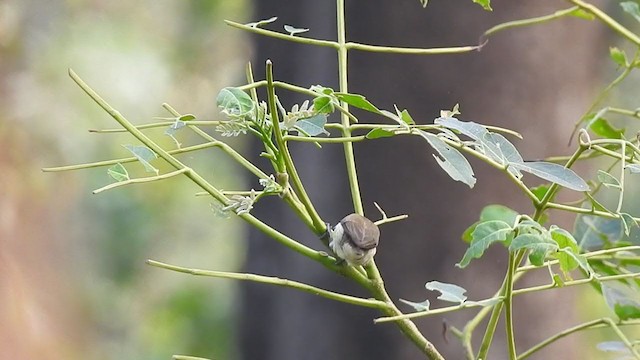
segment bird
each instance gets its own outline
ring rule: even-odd
[[[379,241],[380,233],[378,226],[373,222],[364,216],[354,213],[346,216],[336,225],[333,228],[327,223],[327,235],[330,239],[329,246],[338,258],[340,263],[345,262],[351,266],[365,265],[369,263],[376,253]]]

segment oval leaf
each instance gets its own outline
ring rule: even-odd
[[[480,258],[488,247],[495,242],[504,242],[513,230],[509,224],[503,221],[497,220],[478,223],[472,233],[472,240],[469,247],[465,253],[462,260],[456,264],[457,267],[462,268],[466,267],[473,258]]]
[[[243,116],[251,112],[254,108],[254,103],[250,96],[241,89],[232,87],[222,88],[217,97],[217,106],[220,107],[222,112],[232,117],[238,117]]]
[[[389,131],[382,128],[378,128],[371,130],[365,137],[368,139],[376,139],[380,138],[391,137],[395,135],[392,131]]]
[[[527,162],[519,163],[515,162],[509,164],[510,167],[514,167],[521,171],[527,172],[543,179],[576,191],[588,191],[589,187],[586,182],[573,171],[560,165],[547,162]]]
[[[364,96],[356,94],[342,93],[335,93],[336,97],[341,100],[348,104],[361,109],[378,114],[381,114],[381,111],[375,106],[367,100]]]
[[[473,170],[467,160],[457,149],[450,147],[436,135],[426,132],[418,130],[419,135],[426,139],[429,144],[437,151],[440,157],[434,155],[438,163],[445,172],[454,180],[463,182],[471,188],[475,185],[476,180],[474,176]]]
[[[327,116],[324,114],[319,114],[312,117],[299,120],[295,123],[295,127],[302,131],[302,132],[311,136],[316,136],[322,134],[329,135],[329,133],[324,127],[327,121]]]

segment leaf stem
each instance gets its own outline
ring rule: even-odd
[[[147,264],[158,267],[178,272],[199,276],[203,276],[255,282],[291,288],[321,296],[328,299],[365,307],[380,309],[388,307],[384,302],[373,299],[366,299],[334,292],[326,290],[292,280],[254,274],[217,271],[204,270],[188,268],[172,265],[152,260],[147,260]]]
[[[594,5],[580,0],[568,0],[572,3],[580,7],[596,16],[600,20],[610,27],[612,29],[633,43],[637,46],[640,46],[640,38],[631,31],[616,21],[604,12]]]
[[[547,15],[538,17],[531,18],[512,21],[506,22],[495,26],[486,31],[482,36],[487,37],[499,32],[512,28],[521,27],[532,25],[540,24],[566,16],[579,9],[578,5],[567,9],[557,11],[552,14]]]
[[[516,254],[509,252],[509,262],[506,281],[504,301],[505,313],[505,320],[506,334],[509,352],[509,358],[512,360],[516,360],[517,355],[515,343],[515,339],[513,325],[513,289],[516,261]]]
[[[107,190],[122,186],[134,184],[144,183],[156,181],[166,179],[185,173],[189,172],[192,170],[186,167],[181,169],[168,173],[160,175],[140,178],[131,179],[118,182],[110,184],[100,188],[93,191],[93,194],[97,194]]]

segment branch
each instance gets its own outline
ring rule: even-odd
[[[388,307],[384,302],[373,299],[366,299],[334,292],[315,287],[304,283],[297,282],[292,280],[254,274],[204,270],[188,268],[172,265],[152,260],[147,260],[146,263],[153,266],[169,270],[193,275],[255,282],[291,288],[310,293],[330,299],[359,306],[380,309]]]
[[[93,194],[95,194],[118,187],[133,184],[144,183],[156,181],[165,179],[179,175],[185,173],[192,171],[190,168],[184,168],[179,170],[178,170],[165,174],[155,176],[140,178],[126,180],[110,184],[106,186],[100,188],[93,191]]]

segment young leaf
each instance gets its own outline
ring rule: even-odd
[[[618,282],[608,282],[600,284],[607,305],[614,311],[617,317],[621,320],[635,319],[640,318],[640,294],[637,289],[632,288],[624,283]]]
[[[472,240],[469,247],[465,253],[462,260],[456,264],[457,267],[462,268],[466,267],[472,259],[481,257],[486,249],[495,242],[504,242],[513,230],[510,224],[500,220],[491,220],[493,221],[482,222],[477,225],[472,233]]]
[[[377,114],[381,114],[381,111],[375,106],[367,100],[364,96],[356,94],[342,93],[336,92],[335,94],[338,99],[352,106]]]
[[[618,129],[614,127],[605,119],[601,117],[599,117],[594,120],[589,122],[589,128],[596,134],[604,138],[617,139],[622,139],[626,129]]]
[[[639,4],[634,1],[625,1],[620,3],[620,5],[624,11],[631,15],[638,21],[640,21],[640,8]]]
[[[334,105],[332,99],[332,97],[327,95],[321,95],[314,98],[313,102],[314,110],[318,113],[328,113],[326,114],[332,113],[335,109],[334,110]]]
[[[621,187],[620,183],[617,178],[616,178],[612,175],[602,170],[598,170],[598,176],[597,174],[598,179],[604,186],[609,187],[616,188],[620,189]]]
[[[517,162],[523,162],[522,158],[513,145],[501,135],[491,133],[482,125],[472,122],[461,121],[453,117],[445,118],[436,118],[434,123],[453,130],[456,130],[474,140],[481,151],[495,161],[501,164],[507,164],[509,160]],[[517,177],[521,177],[518,170],[509,170],[514,173]],[[507,151],[509,157],[504,153],[503,148]]]
[[[444,283],[437,281],[431,281],[425,284],[425,289],[432,291],[437,291],[441,293],[437,298],[444,301],[459,303],[461,304],[468,298],[463,294],[467,291],[465,289],[459,286],[452,284]]]
[[[324,114],[318,114],[312,117],[299,120],[295,124],[295,128],[297,128],[306,134],[310,136],[316,136],[322,134],[329,135],[329,133],[324,127],[327,121],[327,116]]]
[[[480,221],[486,222],[493,220],[500,220],[509,224],[514,224],[517,216],[519,216],[517,212],[505,206],[497,204],[493,204],[487,206],[483,208],[480,214]]]
[[[628,63],[626,55],[626,53],[622,50],[616,47],[610,47],[610,57],[618,66],[622,67],[626,67]]]
[[[540,185],[536,187],[530,189],[533,194],[535,195],[538,200],[542,200],[546,194],[549,189],[549,185]]]
[[[231,117],[241,117],[246,115],[253,111],[255,104],[249,95],[241,89],[232,87],[226,87],[220,91],[217,97],[217,106],[221,108],[221,111]]]
[[[428,0],[419,0],[423,7],[423,8],[427,8],[426,7],[428,4]]]
[[[509,248],[510,251],[514,252],[524,248],[528,249],[530,251],[529,255],[529,259],[534,266],[542,266],[547,255],[553,251],[558,250],[558,245],[554,242],[539,234],[522,234],[517,236],[513,239]]]
[[[289,35],[293,36],[296,34],[303,33],[309,31],[309,29],[307,28],[297,28],[290,25],[284,25],[284,30],[289,33]]]
[[[158,157],[152,150],[145,146],[122,145],[129,151],[144,165],[146,172],[155,172],[157,176],[159,174],[159,170],[152,166],[150,162]]]
[[[252,27],[257,28],[263,25],[274,22],[277,20],[277,17],[271,17],[271,18],[260,20],[256,22],[247,23],[246,25]]]
[[[558,227],[552,226],[549,231],[552,239],[556,242],[560,250],[566,249],[569,252],[576,254],[580,251],[579,250],[577,242],[571,234],[567,231]],[[574,270],[579,265],[574,256],[571,256],[565,252],[558,252],[555,256],[558,260],[561,268],[565,273]]]
[[[375,128],[377,129],[373,129],[368,133],[364,136],[368,139],[376,139],[380,138],[391,137],[395,135],[392,131],[389,131],[382,128]]]
[[[582,268],[588,275],[594,274],[594,271],[587,260],[587,258],[583,255],[573,251],[567,247],[559,249],[555,256],[560,262],[561,269],[566,272],[571,270],[565,270],[564,266],[571,268],[574,263],[578,266]],[[563,256],[567,256],[565,257],[572,260],[570,261],[566,261],[563,266]]]
[[[398,109],[396,105],[394,105],[397,115],[402,121],[404,123],[407,125],[415,125],[415,122],[409,113],[408,110],[405,109],[401,111]]]
[[[455,116],[461,114],[461,113],[459,110],[459,103],[456,103],[453,108],[452,110],[441,110],[440,113],[440,117],[443,118],[455,118]]]
[[[121,163],[118,163],[107,169],[107,171],[108,175],[114,179],[119,182],[122,181],[130,180],[129,174],[128,173],[126,169]]]
[[[570,16],[572,16],[587,20],[593,20],[595,19],[595,15],[580,8],[577,9],[573,11],[568,14]]]
[[[488,11],[492,11],[491,5],[490,4],[490,0],[473,0],[473,2],[480,5],[483,9]]]
[[[428,311],[430,308],[430,301],[426,300],[422,302],[413,302],[406,300],[402,299],[398,299],[402,302],[414,308],[417,312],[424,311]]]
[[[175,120],[179,121],[183,121],[182,122],[193,120],[197,118],[192,114],[185,114],[180,116]]]
[[[515,162],[508,165],[522,171],[527,172],[543,179],[576,191],[588,191],[589,187],[585,181],[570,169],[569,169],[557,164],[546,162],[531,162],[515,163]]]
[[[418,134],[424,138],[438,153],[440,156],[433,155],[440,167],[454,180],[463,182],[471,188],[475,185],[476,180],[474,176],[473,170],[465,157],[457,150],[448,146],[445,142],[433,134],[419,130],[418,129]]]

